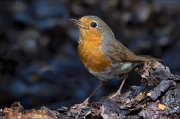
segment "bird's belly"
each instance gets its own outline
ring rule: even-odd
[[[124,63],[119,63],[113,64],[110,70],[108,71],[110,72],[91,72],[94,76],[101,80],[106,80],[104,81],[111,79],[119,79],[121,75],[127,73],[132,70],[136,65],[137,67],[137,64],[131,62],[128,62]]]

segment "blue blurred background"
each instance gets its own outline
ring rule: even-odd
[[[15,101],[20,101],[25,108],[38,107],[44,105],[53,108],[57,108],[63,105],[66,106],[81,102],[99,85],[99,81],[94,77],[88,73],[81,63],[78,57],[76,48],[79,35],[79,31],[73,24],[69,22],[69,18],[79,18],[85,15],[96,15],[103,19],[112,29],[116,36],[116,38],[136,53],[150,55],[161,58],[164,65],[166,65],[171,68],[172,73],[180,74],[180,0],[5,0],[0,2],[0,107],[8,106]],[[112,81],[105,86],[101,91],[94,96],[94,100],[100,99],[100,95],[105,95],[117,89],[121,81]],[[131,73],[125,87],[133,85],[138,85],[136,80],[140,79],[136,73]]]

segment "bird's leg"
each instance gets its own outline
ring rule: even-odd
[[[123,81],[122,81],[120,86],[117,92],[120,96],[121,95],[121,91],[128,76],[128,74],[124,74],[123,77]]]
[[[120,96],[121,95],[121,91],[128,76],[127,72],[126,75],[125,73],[122,77],[123,79],[119,88],[116,93],[110,96],[109,99],[112,99],[116,96]]]
[[[72,107],[73,109],[77,109],[78,111],[78,115],[77,113],[76,119],[78,119],[78,118],[80,114],[82,109],[87,107],[89,103],[89,101],[96,92],[101,88],[102,88],[103,84],[104,86],[104,81],[101,81],[99,86],[90,94],[88,98],[81,103],[79,104],[77,104]]]
[[[86,107],[89,103],[90,98],[91,99],[94,94],[96,94],[96,92],[100,89],[101,89],[105,82],[103,81],[101,81],[100,84],[89,96],[82,104],[86,105]]]
[[[102,85],[103,87],[105,82],[103,81],[101,81],[99,86],[93,91],[85,101],[87,102],[89,102],[89,101],[92,97],[95,93],[96,94],[97,91],[102,88]],[[86,101],[86,100],[87,100],[88,101]]]

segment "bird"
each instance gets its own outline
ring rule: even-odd
[[[120,41],[116,39],[114,34],[110,27],[100,18],[96,16],[92,15],[86,15],[88,16],[84,16],[79,19],[70,19],[74,24],[78,26],[80,33],[78,42],[78,46],[77,50],[81,61],[89,72],[102,82],[105,82],[112,79],[123,79],[119,88],[115,94],[110,96],[110,100],[116,96],[121,95],[121,91],[129,72],[137,66],[145,62],[154,61],[158,60],[159,59],[146,55],[137,55],[134,53],[120,42]],[[91,95],[81,104],[87,104],[89,100],[89,98],[93,95]]]

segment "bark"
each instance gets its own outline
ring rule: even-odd
[[[180,76],[171,74],[169,68],[165,66],[158,62],[148,62],[141,68],[135,70],[141,75],[143,84],[145,88],[138,86],[131,86],[125,93],[120,96],[117,96],[112,99],[108,99],[109,96],[103,98],[96,102],[91,103],[82,107],[84,108],[77,108],[81,105],[77,104],[71,107],[62,107],[58,109],[54,110],[49,109],[45,107],[38,109],[24,110],[20,103],[15,103],[9,108],[5,108],[0,110],[0,118],[7,119],[5,118],[12,119],[12,118],[19,119],[75,119],[73,118],[82,119],[140,119],[138,118],[145,119],[179,119],[180,115]]]

